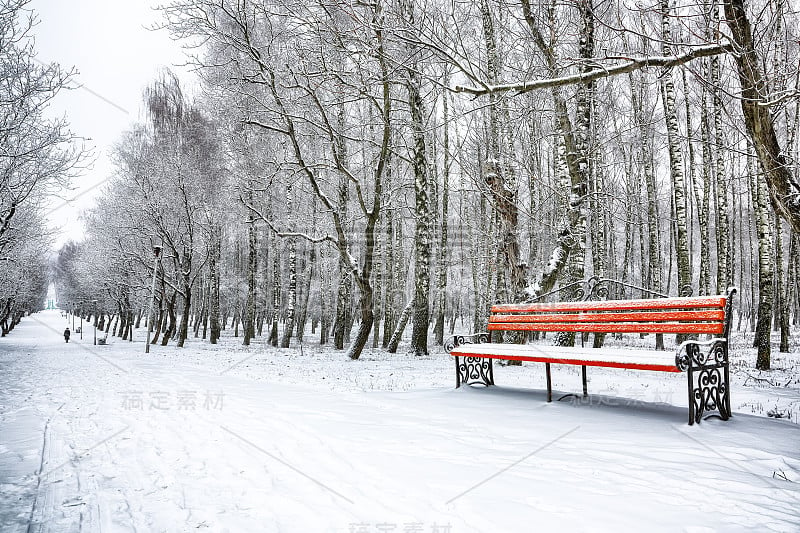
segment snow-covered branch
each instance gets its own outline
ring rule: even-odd
[[[586,83],[600,79],[627,73],[650,67],[670,68],[679,66],[699,58],[713,56],[731,52],[732,48],[730,44],[698,46],[683,54],[671,56],[647,56],[627,58],[606,58],[610,59],[623,59],[623,62],[604,68],[597,68],[585,72],[553,78],[504,84],[488,85],[481,87],[456,85],[452,90],[458,93],[465,93],[477,96],[501,93],[512,91],[520,94],[534,90]]]
[[[253,214],[261,221],[264,222],[275,235],[281,238],[287,238],[294,237],[301,238],[311,243],[319,243],[328,242],[332,243],[338,247],[338,240],[329,235],[317,236],[313,236],[306,233],[293,231],[280,231],[263,212],[240,196],[239,201]]]

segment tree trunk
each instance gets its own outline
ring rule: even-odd
[[[791,281],[789,274],[792,268],[788,268],[785,276],[783,270],[784,260],[782,250],[783,246],[782,227],[782,221],[776,213],[775,215],[775,227],[776,271],[775,275],[776,283],[776,306],[778,311],[776,324],[780,331],[780,337],[779,352],[784,353],[789,353],[789,284]],[[793,252],[792,247],[792,240],[790,240],[788,253],[790,258]]]
[[[387,348],[391,338],[391,332],[394,330],[397,313],[397,306],[398,282],[395,273],[399,271],[399,261],[395,261],[395,233],[393,227],[393,222],[394,216],[391,210],[387,210],[385,214],[386,224],[385,241],[383,257],[383,282],[385,287],[383,308],[384,312],[384,332],[382,340],[382,347]],[[389,178],[387,174],[387,183]]]
[[[351,276],[356,278],[361,296],[360,300],[362,311],[367,303],[372,314],[372,295],[371,280],[374,255],[374,230],[382,205],[382,184],[388,156],[391,131],[391,97],[388,65],[383,43],[384,19],[381,2],[367,6],[372,9],[371,29],[377,42],[373,56],[380,66],[381,112],[382,136],[373,176],[371,206],[368,207],[363,195],[359,180],[354,177],[347,164],[344,101],[338,104],[338,120],[331,120],[321,104],[317,106],[327,126],[332,156],[340,176],[340,194],[346,197],[336,205],[322,190],[315,170],[306,164],[303,147],[296,131],[293,115],[284,104],[281,91],[277,87],[274,72],[262,65],[261,74],[267,78],[270,92],[284,123],[286,135],[291,144],[297,163],[306,176],[316,195],[331,215],[336,232],[335,240],[343,268],[340,277],[340,283],[344,282],[346,287],[352,287]],[[359,205],[366,220],[364,232],[366,243],[361,269],[350,253],[350,243],[347,235],[351,228],[346,212],[347,187],[352,179],[358,193]],[[341,337],[348,338],[353,319],[349,297],[339,317],[338,323],[344,322]],[[367,337],[360,334],[347,351],[353,360],[359,357]],[[368,333],[373,323],[362,315],[362,324]],[[331,123],[336,123],[338,130],[332,129]]]
[[[778,141],[770,106],[765,102],[768,94],[760,60],[755,50],[751,26],[746,12],[744,0],[723,0],[725,15],[737,53],[733,56],[737,65],[742,92],[740,102],[745,121],[746,130],[753,144],[761,166],[764,172],[771,202],[773,208],[790,226],[794,233],[800,233],[800,184],[792,173]]]
[[[797,325],[800,310],[797,305],[798,297],[798,272],[797,268],[800,242],[800,240],[796,234],[790,234],[789,242],[788,261],[786,288],[787,293],[784,302],[784,307],[783,318],[786,324],[782,324],[782,332],[786,330],[786,339],[784,343],[783,333],[781,339],[781,352],[788,352],[789,348],[789,328],[790,314],[794,313],[794,325]]]
[[[400,314],[396,327],[391,337],[387,350],[390,353],[396,353],[400,341],[414,307],[413,301],[409,301]]]
[[[755,208],[758,239],[758,285],[759,289],[757,319],[754,344],[757,349],[756,368],[760,370],[770,370],[771,347],[770,342],[774,276],[772,263],[773,257],[773,229],[771,225],[771,217],[767,201],[768,195],[766,183],[758,178],[757,174],[753,172],[752,165],[747,165],[750,169],[753,203]]]
[[[568,110],[566,99],[559,87],[553,87],[554,113],[557,121],[560,140],[563,144],[565,168],[570,179],[570,192],[564,220],[559,229],[556,244],[537,282],[528,291],[533,296],[538,296],[549,291],[554,287],[558,277],[575,248],[577,254],[585,253],[585,235],[587,215],[585,201],[589,188],[589,173],[585,139],[575,134]],[[529,0],[522,0],[523,15],[536,45],[545,57],[550,74],[555,77],[558,73],[558,64],[554,48],[547,44],[537,25]],[[552,19],[553,12],[549,11],[551,31],[555,31],[556,21]],[[583,262],[574,256],[576,269]],[[582,108],[578,114],[584,113]]]
[[[408,72],[407,88],[413,135],[413,169],[415,196],[415,280],[413,324],[411,343],[411,350],[418,356],[428,354],[427,340],[429,323],[430,264],[431,239],[428,166],[426,157],[425,122],[426,114],[421,92],[421,78],[414,65]]]
[[[372,329],[374,317],[373,310],[373,291],[369,279],[360,278],[359,283],[359,300],[360,322],[355,339],[354,338],[348,349],[347,356],[352,359],[358,359],[367,341]],[[374,248],[374,241],[372,245]]]
[[[255,335],[255,313],[257,258],[257,238],[254,215],[251,210],[248,219],[248,230],[247,228],[248,239],[247,284],[248,282],[246,304],[244,316],[244,332],[243,345],[248,346],[251,340]],[[251,189],[249,200],[252,205],[252,191]]]
[[[728,197],[727,176],[725,166],[725,147],[722,123],[723,105],[721,97],[721,92],[719,66],[719,58],[713,56],[710,60],[711,66],[711,77],[713,108],[713,117],[715,137],[716,202],[715,214],[717,218],[716,224],[717,262],[717,294],[725,294],[727,289],[730,285],[731,280],[730,267]],[[716,7],[711,12],[717,13]]]
[[[188,336],[188,324],[191,308],[192,287],[190,279],[191,263],[191,259],[188,255],[184,255],[184,260],[181,266],[183,270],[181,274],[183,286],[183,309],[178,334],[178,340],[177,347],[183,347]]]
[[[700,129],[701,133],[702,180],[702,190],[699,184],[695,184],[695,192],[700,234],[700,263],[699,286],[698,291],[699,295],[710,295],[711,278],[710,271],[710,264],[709,217],[710,209],[711,155],[706,90],[704,86],[702,92]]]
[[[328,343],[330,328],[330,319],[331,297],[332,290],[331,283],[332,271],[331,273],[330,262],[327,256],[326,246],[320,247],[320,260],[322,265],[321,272],[320,307],[320,345],[324,345]]]
[[[373,291],[373,301],[374,305],[373,314],[372,349],[378,348],[380,339],[380,326],[383,315],[383,311],[382,307],[385,301],[382,297],[382,293],[384,289],[382,276],[383,272],[384,263],[381,259],[384,254],[384,246],[381,242],[380,235],[380,231],[377,230],[375,240],[375,253],[380,263],[374,270]]]
[[[211,238],[209,260],[209,308],[210,336],[209,340],[211,344],[216,344],[220,336],[220,282],[218,269],[221,256],[221,228],[214,224],[211,230]]]
[[[294,330],[295,312],[297,297],[296,252],[296,242],[294,238],[290,238],[288,245],[289,263],[288,295],[286,307],[286,315],[284,329],[281,344],[282,349],[290,347],[290,339]]]
[[[279,255],[277,249],[277,238],[274,240],[275,246],[273,253],[273,292],[272,313],[272,317],[270,333],[268,340],[269,344],[277,348],[279,339],[278,330],[278,323],[280,307],[280,295],[281,291]]]
[[[338,350],[343,350],[344,348],[348,309],[351,305],[349,299],[350,292],[348,289],[348,279],[351,274],[341,258],[339,261],[339,278],[334,323],[333,328],[334,348]]]
[[[195,313],[193,325],[194,335],[195,339],[199,337],[200,327],[205,320],[207,313],[207,291],[204,283],[202,283],[199,291],[200,305],[200,311]]]
[[[631,75],[632,91],[634,111],[634,119],[638,125],[639,135],[639,149],[640,165],[643,171],[647,201],[647,228],[648,232],[647,249],[648,264],[646,282],[643,286],[660,294],[663,290],[663,263],[661,251],[661,224],[658,206],[658,190],[653,165],[653,145],[649,126],[650,121],[646,119],[643,107],[646,97],[644,80],[642,78],[633,90],[633,76]],[[662,334],[656,334],[656,350],[663,350],[664,346]]]
[[[163,332],[161,345],[166,347],[176,330],[176,317],[175,306],[178,294],[177,291],[173,291],[171,298],[167,302],[167,326],[165,331]]]
[[[672,181],[675,222],[677,235],[675,246],[678,276],[678,292],[682,293],[686,287],[691,287],[692,283],[690,256],[688,241],[685,186],[683,172],[683,163],[680,144],[681,140],[678,125],[675,101],[675,90],[672,78],[672,73],[669,68],[661,75],[661,90],[667,131],[671,181]],[[671,55],[672,34],[670,24],[671,11],[670,0],[661,0],[662,20],[662,55]]]
[[[483,178],[491,195],[494,209],[499,221],[499,240],[496,247],[497,281],[496,292],[492,297],[497,301],[506,303],[521,299],[526,283],[524,268],[521,264],[518,237],[517,183],[509,152],[513,147],[508,123],[510,119],[507,110],[494,94],[489,94],[488,114],[488,139],[484,174]],[[489,83],[494,84],[498,82],[502,65],[497,47],[494,21],[488,0],[481,0],[480,6],[484,38],[487,55],[487,74]]]
[[[298,342],[302,344],[304,337],[304,333],[308,315],[308,306],[311,287],[311,281],[315,271],[316,257],[316,244],[307,244],[308,252],[305,262],[305,266],[303,270],[303,276],[301,285],[299,310],[296,322],[296,335]]]
[[[485,274],[489,271],[488,256],[483,253],[483,241],[489,239],[484,234],[484,224],[486,220],[486,196],[481,195],[479,201],[479,213],[477,226],[470,224],[469,229],[469,235],[472,279],[473,283],[472,290],[474,311],[473,322],[473,332],[485,331],[488,318],[487,299],[486,295],[489,276]],[[486,257],[485,262],[481,261],[480,257]]]
[[[443,179],[441,198],[441,230],[437,269],[437,294],[438,298],[437,313],[434,328],[434,335],[436,344],[441,346],[444,341],[444,332],[447,297],[448,251],[448,216],[450,163],[449,144],[449,115],[448,94],[445,90],[442,95],[443,109],[443,157],[444,163],[442,175]],[[447,78],[444,83],[447,85]]]

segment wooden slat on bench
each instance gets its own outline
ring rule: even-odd
[[[724,318],[724,310],[695,310],[691,311],[667,311],[645,312],[615,312],[593,313],[551,314],[545,313],[512,315],[508,314],[495,314],[490,317],[490,322],[517,323],[529,322],[534,323],[571,322],[645,322],[690,321],[694,322],[701,321],[715,321],[722,322]]]
[[[558,331],[575,332],[629,333],[671,333],[722,334],[724,330],[724,323],[651,323],[647,324],[639,323],[489,323],[487,330],[492,331],[543,331],[554,332]]]
[[[725,309],[726,297],[710,296],[708,297],[690,297],[632,300],[612,300],[592,302],[585,301],[575,302],[544,303],[530,304],[502,304],[492,305],[491,313],[518,313],[574,311],[611,311],[634,310],[654,310],[710,308]]]

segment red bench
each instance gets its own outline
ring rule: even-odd
[[[550,364],[578,365],[582,367],[583,395],[587,394],[586,367],[593,366],[680,373],[687,372],[689,409],[689,425],[699,421],[706,411],[717,411],[724,421],[730,417],[728,342],[731,325],[731,303],[736,289],[731,288],[725,296],[688,297],[519,304],[501,304],[492,306],[487,333],[452,337],[445,345],[445,349],[456,359],[456,388],[463,384],[494,385],[492,359],[545,362],[547,384],[547,402],[552,400]],[[572,332],[583,341],[584,334],[591,333],[675,334],[685,337],[710,336],[709,340],[685,340],[672,352],[643,349],[608,347],[601,348],[492,342],[492,336],[504,332]]]

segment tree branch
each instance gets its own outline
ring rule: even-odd
[[[465,93],[479,96],[513,91],[519,94],[539,89],[550,88],[586,83],[600,79],[627,73],[649,67],[655,67],[670,68],[682,65],[698,58],[713,56],[731,52],[733,50],[730,44],[710,45],[697,47],[683,54],[672,56],[654,56],[629,58],[623,63],[604,68],[597,68],[586,72],[554,78],[495,85],[489,85],[482,87],[456,85],[452,90],[457,93]]]
[[[304,239],[312,243],[319,243],[330,242],[338,247],[339,243],[335,238],[329,235],[325,235],[317,237],[312,236],[302,232],[294,232],[280,231],[264,213],[240,196],[239,199],[242,204],[249,210],[258,217],[260,221],[264,222],[275,235],[281,238],[295,237]]]

